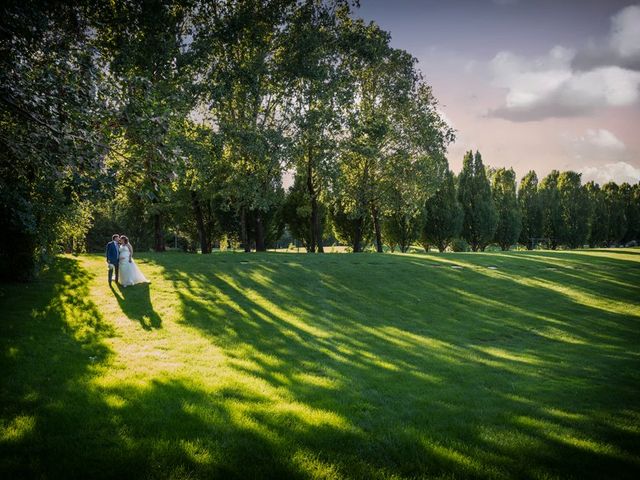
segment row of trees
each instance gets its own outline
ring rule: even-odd
[[[346,0],[177,0],[48,2],[11,0],[3,2],[0,35],[0,142],[0,210],[4,235],[0,243],[0,270],[5,277],[30,272],[62,243],[73,250],[89,232],[90,240],[108,228],[126,231],[136,244],[163,252],[168,233],[178,234],[207,254],[220,237],[240,243],[246,249],[264,250],[269,242],[280,234],[285,193],[281,185],[284,172],[293,170],[302,200],[295,213],[304,219],[308,250],[322,252],[325,210],[330,207],[338,229],[353,239],[354,250],[361,251],[371,222],[378,249],[382,251],[382,218],[391,214],[417,211],[439,184],[446,170],[445,148],[453,139],[453,131],[440,119],[430,87],[424,82],[410,53],[390,47],[390,34],[353,16],[354,2]]]
[[[441,188],[426,203],[424,216],[420,224],[422,245],[435,245],[441,252],[459,237],[465,240],[473,251],[483,250],[491,243],[499,245],[504,251],[519,243],[530,250],[540,244],[552,249],[562,246],[568,248],[589,247],[605,247],[631,243],[640,239],[640,183],[633,185],[610,182],[601,187],[592,181],[582,185],[580,174],[572,171],[561,172],[553,170],[539,182],[535,171],[529,171],[517,185],[515,171],[504,168],[494,169],[484,167],[480,152],[466,152],[462,170],[457,179],[450,173]]]
[[[66,249],[101,248],[112,232],[126,232],[138,249],[164,250],[167,239],[179,240],[188,249],[209,253],[215,243],[240,245],[246,250],[264,250],[285,232],[302,241],[309,252],[321,252],[329,236],[358,252],[371,243],[380,252],[385,244],[405,250],[418,239],[442,248],[459,234],[449,221],[459,217],[461,234],[475,250],[494,240],[507,247],[518,214],[504,208],[516,195],[512,170],[486,171],[479,155],[467,155],[461,176],[453,178],[444,155],[455,134],[438,115],[436,100],[409,53],[391,47],[389,33],[354,16],[354,2],[347,0],[80,0],[74,3],[39,0],[6,0],[0,14],[0,212],[0,277],[30,276],[44,260],[63,245]],[[566,211],[557,230],[539,232],[558,244],[576,245],[565,238]],[[569,207],[560,173],[554,189],[536,189],[536,196],[554,195]],[[281,183],[285,174],[293,175],[293,187],[286,193]],[[555,212],[543,211],[544,225],[555,222]],[[454,233],[436,233],[438,221]],[[535,228],[525,235],[537,236]]]

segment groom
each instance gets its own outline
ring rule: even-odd
[[[107,244],[106,253],[106,257],[109,268],[108,271],[108,281],[110,285],[112,282],[112,277],[114,269],[115,271],[115,281],[118,282],[119,264],[119,235],[115,233],[112,237],[112,241]]]

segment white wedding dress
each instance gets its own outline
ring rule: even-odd
[[[149,283],[147,279],[140,270],[133,259],[130,263],[130,251],[128,247],[124,246],[119,246],[119,283],[125,287],[141,283]]]

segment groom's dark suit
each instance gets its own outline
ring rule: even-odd
[[[116,241],[112,241],[107,244],[106,254],[107,262],[115,266],[115,281],[118,282],[119,264],[119,245]],[[110,284],[112,281],[112,269],[108,269],[108,280]]]

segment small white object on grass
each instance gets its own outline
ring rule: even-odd
[[[498,268],[494,266],[489,266],[486,268],[493,270],[498,270]]]

